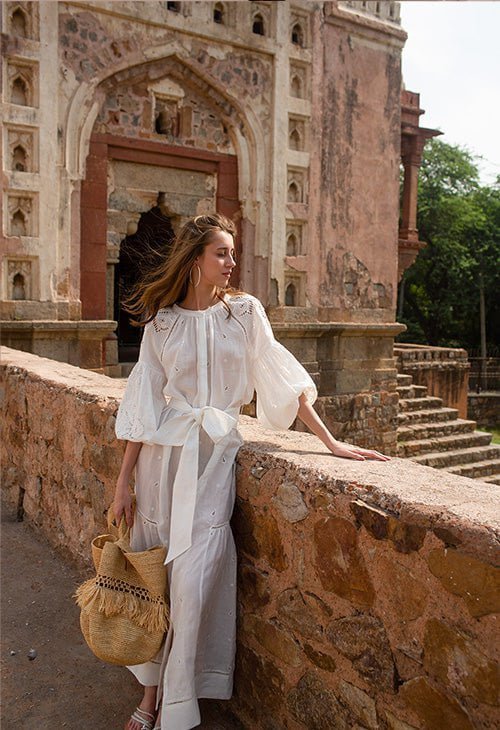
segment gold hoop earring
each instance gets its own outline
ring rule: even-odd
[[[191,268],[189,274],[189,279],[192,285],[196,288],[199,284],[201,280],[201,269],[198,264],[194,264]],[[192,271],[195,265],[198,269],[198,281],[195,285],[192,279]]]

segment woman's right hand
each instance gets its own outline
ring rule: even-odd
[[[127,482],[119,480],[116,486],[113,504],[113,511],[115,519],[117,525],[119,525],[123,514],[125,515],[126,524],[130,528],[132,527],[134,518],[132,506],[132,496]]]

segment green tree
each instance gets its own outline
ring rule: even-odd
[[[500,186],[481,186],[476,158],[466,149],[434,139],[426,146],[420,174],[418,198],[418,220],[419,237],[428,244],[419,254],[414,264],[405,272],[404,299],[400,304],[401,319],[409,329],[399,337],[400,341],[424,343],[445,346],[459,346],[467,349],[478,348],[481,343],[481,316],[483,320],[483,341],[491,346],[497,345],[500,320],[500,303],[497,296],[500,286],[499,262],[500,258]]]

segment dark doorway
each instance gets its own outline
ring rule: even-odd
[[[162,212],[161,203],[165,194],[159,193],[158,204],[146,212],[141,214],[136,232],[125,237],[120,245],[119,261],[115,268],[114,291],[114,318],[118,323],[117,331],[118,345],[118,356],[120,362],[137,362],[142,334],[142,328],[130,324],[130,315],[122,309],[121,302],[135,284],[152,268],[158,265],[168,255],[174,236],[170,218]]]

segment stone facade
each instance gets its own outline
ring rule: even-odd
[[[490,729],[497,725],[499,689],[497,623],[500,605],[497,497],[498,487],[451,475],[396,458],[388,462],[356,462],[333,457],[313,435],[294,432],[270,432],[256,426],[252,418],[242,417],[240,426],[245,442],[237,456],[237,498],[232,524],[238,550],[238,631],[234,695],[229,702],[220,702],[220,718],[227,716],[231,727],[256,730],[381,728],[385,730]],[[112,498],[123,446],[114,437],[115,416],[123,382],[61,363],[56,372],[53,361],[6,348],[3,357],[6,461],[3,488],[7,499],[64,554],[88,566],[90,540],[104,528],[104,511]]]
[[[307,360],[320,385],[319,407],[337,433],[343,421],[342,436],[389,452],[395,448],[395,369],[389,344],[404,327],[395,322],[398,264],[399,173],[401,157],[402,109],[407,116],[402,136],[423,139],[414,107],[401,99],[401,51],[406,35],[399,25],[399,3],[390,2],[179,2],[89,2],[2,2],[1,12],[4,36],[3,149],[4,170],[3,219],[4,251],[0,281],[0,312],[6,344],[43,354],[56,358],[115,375],[137,355],[138,336],[119,309],[123,282],[137,275],[138,261],[122,260],[127,241],[147,241],[153,216],[160,222],[159,242],[163,247],[187,217],[216,208],[237,222],[237,265],[232,282],[262,299],[281,339],[299,357],[302,351],[300,329],[308,342]],[[410,189],[404,209],[413,221],[416,199]],[[80,346],[82,322],[88,323],[86,345]],[[415,184],[415,157],[407,183]],[[44,331],[44,346],[34,333]]]

